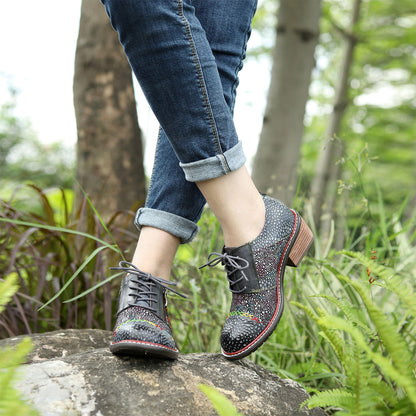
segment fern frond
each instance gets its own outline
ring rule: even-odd
[[[336,400],[320,405],[341,407],[352,414],[374,416],[380,414],[390,414],[391,408],[399,408],[401,403],[405,403],[408,414],[416,414],[416,382],[411,366],[414,360],[405,339],[399,331],[402,325],[383,312],[370,296],[370,286],[367,281],[355,280],[345,275],[328,263],[323,263],[323,268],[329,271],[342,285],[345,290],[346,300],[325,294],[316,296],[327,300],[337,307],[344,315],[344,320],[319,309],[315,312],[309,307],[298,304],[319,326],[322,336],[329,341],[343,364],[346,376],[343,392],[350,394],[347,405]],[[405,313],[401,312],[404,321],[409,314],[415,314],[416,302],[412,291],[403,284],[402,278],[387,267],[379,265],[361,254],[345,251],[341,253],[355,260],[355,266],[360,263],[371,270],[379,279],[374,283],[385,288],[396,295],[401,306],[405,306]],[[371,340],[379,336],[383,349],[375,348]],[[362,305],[366,308],[354,309],[355,305]],[[407,400],[398,399],[406,393]],[[351,338],[343,338],[343,334],[348,334]]]
[[[397,405],[398,400],[395,392],[392,386],[383,381],[379,378],[373,378],[369,380],[369,385],[372,390],[377,393],[377,397],[383,398],[385,404],[389,406],[389,407],[393,407]]]
[[[390,278],[395,274],[393,269],[385,266],[381,265],[373,260],[368,258],[363,254],[359,252],[355,252],[343,250],[337,253],[338,254],[344,255],[351,258],[354,258],[367,268],[371,270],[371,273],[375,275],[384,280],[388,280]]]
[[[334,389],[332,390],[328,390],[316,393],[316,394],[305,401],[301,404],[301,408],[306,405],[310,409],[317,407],[341,407],[349,410],[354,408],[355,403],[356,399],[353,394],[345,389]]]
[[[404,278],[398,275],[394,275],[389,279],[382,281],[377,281],[373,283],[388,290],[396,294],[401,302],[405,305],[410,315],[416,318],[416,293],[412,289],[411,284],[404,284],[410,282],[403,282]]]
[[[364,353],[362,349],[357,345],[354,345],[354,354],[351,355],[352,361],[350,361],[346,367],[347,381],[347,386],[351,387],[357,399],[356,402],[356,414],[363,415],[368,414],[373,416],[375,409],[381,406],[385,406],[382,396],[375,395],[374,391],[371,387],[371,381],[378,379],[374,365],[369,358],[368,354]]]
[[[377,337],[375,331],[370,328],[361,320],[357,318],[357,310],[350,306],[348,303],[333,296],[325,295],[316,295],[314,296],[326,299],[339,308],[343,312],[346,317],[348,321],[352,322],[355,326],[360,327],[369,337],[373,338]]]
[[[344,331],[350,334],[358,346],[368,353],[370,358],[377,364],[394,380],[398,382],[397,378],[404,382],[406,378],[402,379],[402,374],[392,365],[389,359],[380,354],[373,351],[368,345],[366,340],[359,330],[346,321],[344,319],[332,316],[328,316],[319,320],[318,324],[329,329],[335,329],[339,330]]]
[[[400,416],[408,416],[414,414],[413,408],[413,404],[407,396],[406,396],[402,398],[397,402],[397,403],[390,411],[389,415]]]
[[[314,311],[309,307],[300,303],[295,301],[291,301],[291,305],[292,304],[304,310],[311,319],[316,320],[318,317]]]
[[[406,306],[412,316],[416,317],[416,295],[412,289],[411,285],[403,281],[404,278],[394,273],[393,270],[385,266],[381,265],[370,259],[361,253],[348,251],[340,251],[339,253],[358,260],[361,264],[371,270],[371,273],[382,279],[384,283],[378,280],[373,283],[376,285],[385,288],[396,294],[399,298]]]
[[[367,386],[374,386],[379,377],[373,377],[374,372],[364,360],[364,364],[359,364],[359,358],[354,363],[354,357],[350,354],[345,364],[345,368],[349,383],[348,383],[355,391],[359,391],[361,396],[358,401],[361,403],[362,411],[367,410],[371,413],[376,408],[376,404],[383,403],[382,398],[388,403],[395,403],[392,390],[388,391],[389,387],[387,384],[379,382],[379,387],[376,391],[384,393],[385,397],[375,396]],[[365,351],[368,356],[368,360],[371,360],[379,366],[385,375],[393,380],[400,385],[406,384],[410,381],[401,375],[388,359],[380,354],[371,350],[361,332],[349,323],[341,318],[330,316],[320,319],[319,324],[329,328],[349,332],[359,348]],[[353,367],[356,363],[357,367]],[[377,399],[376,403],[373,399]]]
[[[333,329],[341,329],[351,334],[361,348],[367,352],[369,356],[391,379],[404,388],[414,404],[416,411],[416,384],[410,366],[412,362],[411,354],[408,350],[405,342],[386,316],[375,306],[365,292],[361,284],[353,281],[347,277],[342,275],[336,270],[330,266],[326,266],[335,274],[337,278],[346,282],[355,288],[360,295],[375,326],[385,346],[389,353],[394,365],[384,356],[371,350],[361,333],[354,327],[346,323],[346,321],[335,317],[328,317],[324,322],[321,317],[320,324]]]
[[[322,328],[323,336],[331,345],[341,362],[345,359],[344,352],[344,341],[333,331],[329,330],[326,328]],[[294,301],[290,302],[296,306],[302,309],[306,312],[309,317],[317,323],[320,318],[312,309],[306,306]]]
[[[349,373],[346,382],[346,388],[319,392],[303,403],[303,405],[307,404],[309,408],[320,406],[321,407],[332,407],[341,408],[346,412],[340,412],[336,414],[341,414],[363,416],[371,416],[384,415],[383,409],[387,409],[382,396],[374,394],[374,391],[381,391],[373,389],[374,382],[379,381],[379,377],[374,377],[375,371],[371,368],[371,364],[366,355],[361,353],[359,348],[355,348],[357,355],[349,355],[346,365],[346,369]]]
[[[32,415],[38,414],[20,399],[20,394],[14,389],[13,384],[18,376],[17,372],[18,366],[24,362],[26,356],[32,348],[32,344],[30,338],[25,338],[15,349],[7,348],[0,349],[0,415],[17,415],[21,416]]]
[[[0,281],[0,314],[5,308],[5,307],[12,297],[18,290],[18,275],[14,272],[7,276],[6,276],[4,281]]]

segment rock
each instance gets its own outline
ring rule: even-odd
[[[80,330],[69,329],[65,330],[60,330],[46,333],[29,335],[33,345],[33,349],[27,358],[27,363],[43,361],[54,358],[61,358],[81,352],[107,347],[112,340],[111,332],[102,330],[86,329]],[[0,340],[0,348],[7,346],[13,347],[19,343],[25,336],[18,336],[16,337]]]
[[[303,408],[299,406],[308,396],[305,390],[296,382],[278,377],[271,372],[246,359],[230,362],[218,354],[193,354],[181,355],[178,360],[172,361],[126,357],[122,358],[112,355],[107,348],[110,337],[110,332],[93,330],[66,330],[32,336],[35,347],[27,365],[23,366],[22,376],[16,386],[43,415],[89,415],[106,416],[127,414],[145,416],[164,415],[183,416],[213,416],[218,415],[210,402],[198,387],[200,383],[213,386],[231,400],[240,412],[246,416],[271,416],[324,415],[323,410]],[[0,341],[0,347],[19,342],[18,338]]]

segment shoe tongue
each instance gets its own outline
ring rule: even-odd
[[[255,267],[251,245],[249,243],[239,247],[223,247],[223,253],[234,257],[238,257],[243,259],[248,262],[248,267],[241,270],[237,270],[229,275],[229,279],[234,282],[238,280],[244,275],[247,279],[242,279],[237,283],[233,284],[232,290],[247,292],[259,289],[259,284]]]
[[[154,309],[159,316],[163,318],[164,302],[164,290],[160,285],[154,284],[149,284],[149,289],[144,290],[147,291],[152,292],[152,295],[144,295],[145,299],[136,298],[137,293],[137,289],[134,288],[135,284],[133,284],[129,281],[138,279],[138,277],[132,274],[128,274],[123,281],[120,288],[118,307],[118,313],[125,309],[130,305],[134,304],[135,306]]]
[[[165,305],[164,295],[164,291],[163,287],[157,284],[149,284],[149,289],[145,289],[146,292],[151,292],[152,294],[145,295],[146,300],[138,298],[135,303],[135,305],[141,307],[154,309],[159,317],[163,317],[163,312]]]

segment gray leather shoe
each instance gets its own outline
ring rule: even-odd
[[[233,360],[245,357],[262,345],[274,330],[279,322],[283,312],[284,297],[283,292],[283,278],[286,265],[297,266],[305,255],[313,241],[313,236],[311,231],[299,214],[279,201],[267,196],[263,196],[266,210],[265,226],[257,238],[241,247],[231,248],[224,247],[222,253],[211,253],[205,266],[214,266],[220,262],[224,265],[232,294],[232,302],[229,315],[226,319],[221,336],[222,353],[227,358]]]
[[[183,297],[186,297],[168,286],[176,284],[143,272],[130,263],[123,261],[118,266],[110,269],[115,270],[121,270],[127,273],[120,287],[117,316],[113,336],[113,341],[110,346],[110,351],[115,354],[132,355],[143,355],[162,358],[177,359],[179,352],[174,340],[166,306],[166,290],[169,290]]]

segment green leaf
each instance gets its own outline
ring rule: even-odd
[[[123,274],[123,272],[119,272],[109,277],[101,282],[97,284],[85,291],[81,293],[76,296],[65,301],[62,303],[67,303],[72,302],[81,298],[92,292],[102,286],[110,282],[115,278]]]
[[[52,302],[58,298],[68,287],[72,282],[81,272],[85,267],[97,254],[105,249],[109,248],[109,246],[101,246],[94,250],[87,258],[79,267],[58,292],[47,302],[38,309],[39,311],[46,307],[47,306]],[[89,291],[86,292],[89,293]]]
[[[355,398],[353,394],[344,389],[338,389],[334,390],[328,390],[321,392],[316,393],[316,394],[301,404],[301,408],[306,405],[310,408],[321,407],[328,407],[332,406],[335,407],[352,408],[355,404]]]
[[[204,393],[211,402],[213,406],[219,415],[220,416],[244,416],[238,412],[236,408],[229,399],[213,387],[203,384],[199,384],[198,386],[200,390]]]
[[[7,303],[11,300],[13,296],[17,291],[19,287],[17,283],[18,277],[17,273],[14,272],[6,277],[4,281],[0,281],[0,314],[4,310]]]
[[[12,224],[38,228],[41,229],[45,229],[50,231],[54,231],[81,236],[85,237],[98,242],[110,249],[121,255],[120,249],[116,245],[112,245],[105,241],[101,239],[90,234],[79,231],[61,227],[46,225],[46,224],[23,221],[6,218],[0,218],[0,222],[3,222]]]
[[[15,349],[9,348],[2,348],[0,351],[0,414],[8,416],[22,416],[37,415],[38,413],[23,401],[19,392],[13,386],[15,381],[18,377],[18,368],[25,360],[25,358],[32,348],[32,344],[30,338],[25,338]]]

